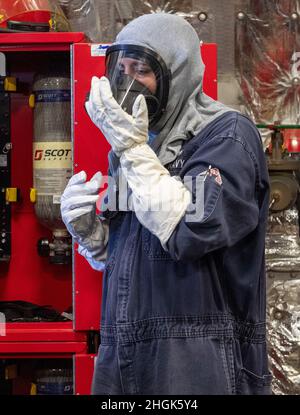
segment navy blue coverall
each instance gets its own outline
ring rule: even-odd
[[[101,328],[101,342],[95,370],[92,392],[98,394],[270,394],[271,377],[268,367],[265,318],[266,299],[264,251],[265,233],[269,200],[268,173],[260,136],[255,126],[249,118],[236,112],[227,112],[209,124],[198,135],[183,144],[181,153],[175,161],[166,166],[172,175],[183,177],[189,175],[195,177],[212,167],[214,174],[208,174],[205,183],[205,199],[204,215],[200,221],[186,222],[184,216],[172,234],[164,251],[158,239],[139,223],[134,212],[106,212],[111,215],[109,232],[108,257],[103,277],[103,286]]]

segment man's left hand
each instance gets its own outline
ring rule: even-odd
[[[147,142],[148,136],[148,113],[146,101],[143,95],[139,95],[136,99],[133,106],[132,115],[130,115],[124,111],[114,98],[110,86],[109,80],[105,77],[98,78],[94,76],[91,83],[91,88],[89,100],[85,105],[87,111],[92,121],[102,132],[117,156],[121,155],[123,151],[131,147],[136,144],[142,144]]]

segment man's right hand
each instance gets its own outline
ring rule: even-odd
[[[96,215],[96,202],[99,197],[99,192],[102,181],[102,175],[99,171],[92,177],[90,181],[86,181],[86,172],[82,171],[71,177],[61,197],[61,211],[62,219],[69,232],[79,244],[92,236]]]
[[[78,253],[85,257],[92,267],[97,270],[103,270],[107,254],[106,251],[109,233],[109,226],[107,220],[96,215],[96,202],[100,196],[98,194],[101,187],[102,179],[102,175],[99,171],[94,175],[90,181],[86,181],[86,173],[83,171],[73,176],[72,176],[61,198],[61,212],[63,221],[70,233],[79,245],[78,249]]]

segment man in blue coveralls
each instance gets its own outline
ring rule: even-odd
[[[93,77],[89,101],[85,104],[89,116],[112,146],[109,156],[109,174],[116,184],[106,199],[101,216],[94,213],[102,178],[100,171],[88,182],[84,171],[72,176],[61,198],[61,212],[65,224],[79,246],[79,251],[95,269],[104,269],[101,328],[101,341],[93,381],[93,393],[105,395],[122,394],[269,394],[271,380],[266,349],[264,241],[269,199],[268,174],[260,136],[253,122],[238,112],[206,96],[202,90],[204,67],[199,51],[199,39],[192,26],[179,16],[163,13],[140,16],[131,22],[119,33],[114,44],[108,48],[106,56],[106,77]],[[129,188],[127,209],[119,202],[122,190],[118,185],[121,174],[125,177]]]

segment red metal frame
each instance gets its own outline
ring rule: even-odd
[[[90,88],[91,79],[93,75],[100,76],[104,73],[104,57],[91,57],[91,45],[87,44],[75,44],[72,48],[73,78],[74,76],[73,88],[74,138],[74,149],[73,153],[74,165],[74,174],[85,169],[89,179],[96,171],[100,170],[105,175],[108,169],[107,154],[110,147],[103,136],[90,120],[83,106]],[[101,273],[94,271],[88,264],[84,258],[76,253],[74,259],[75,287],[75,328],[78,330],[98,329],[100,325],[100,306],[102,282]]]
[[[84,33],[78,32],[62,33],[64,32],[51,32],[47,33],[18,33],[0,34],[0,51],[5,52],[12,51],[70,51],[70,45],[74,43],[84,42],[85,38]]]
[[[29,189],[32,185],[32,111],[28,105],[28,96],[22,91],[12,94],[11,99],[11,111],[12,117],[11,128],[13,148],[12,155],[12,185],[21,189],[22,200],[12,207],[12,257],[9,264],[0,263],[0,300],[24,300],[43,305],[48,303],[61,311],[72,303],[72,273],[71,266],[56,266],[48,263],[47,259],[38,257],[36,250],[36,241],[43,236],[50,236],[50,232],[37,223],[33,207],[29,200]],[[0,357],[9,359],[58,358],[71,358],[77,355],[86,356],[86,360],[90,359],[88,352],[87,332],[74,331],[73,322],[51,323],[7,323],[6,328],[6,336],[0,336]],[[0,34],[0,51],[5,53],[8,61],[9,75],[18,77],[21,84],[32,84],[33,75],[40,70],[47,67],[47,56],[44,52],[51,54],[48,59],[59,56],[55,52],[65,52],[63,56],[70,55],[70,47],[72,43],[84,40],[84,33],[52,33],[42,34]],[[89,384],[93,373],[82,365],[76,369],[76,358],[74,361],[77,378]]]
[[[41,305],[49,304],[59,311],[63,311],[72,305],[72,265],[56,265],[50,264],[48,259],[40,257],[37,252],[37,241],[42,237],[51,238],[51,232],[38,223],[34,210],[34,206],[29,199],[30,189],[33,185],[32,149],[33,129],[33,112],[28,104],[30,89],[11,94],[11,140],[12,144],[11,159],[12,168],[11,175],[12,186],[20,189],[21,198],[19,202],[12,204],[11,220],[12,242],[12,256],[8,265],[0,263],[0,299],[8,301],[22,300]],[[46,69],[49,62],[45,56],[39,52],[25,52],[18,50],[6,53],[9,74],[16,77],[21,88],[32,85],[34,75],[37,71]],[[60,52],[62,59],[68,57],[68,52]]]
[[[31,342],[40,341],[59,342],[63,341],[72,342],[78,341],[81,342],[86,341],[86,333],[80,332],[75,332],[71,321],[69,322],[45,323],[38,322],[28,323],[6,323],[6,336],[0,336],[0,348],[1,346],[1,342]]]
[[[67,341],[59,342],[55,342],[43,341],[39,342],[35,341],[36,342],[8,342],[0,344],[0,351],[2,354],[2,348],[4,353],[8,353],[9,349],[9,355],[22,353],[31,355],[31,357],[38,355],[41,355],[45,353],[51,354],[60,353],[67,353],[71,356],[75,353],[85,353],[87,350],[86,346],[86,342],[65,342]]]
[[[74,393],[77,395],[89,395],[91,392],[91,386],[92,376],[94,371],[94,367],[96,355],[94,354],[86,355],[88,354],[76,354],[74,357],[74,365],[76,369],[74,374],[75,384],[75,388]],[[85,379],[80,375],[84,373],[87,375]]]
[[[217,70],[217,45],[212,43],[213,44],[201,44],[201,53],[202,59],[205,65],[205,69],[203,81],[203,90],[207,95],[216,100],[218,96],[217,75],[218,77]]]

